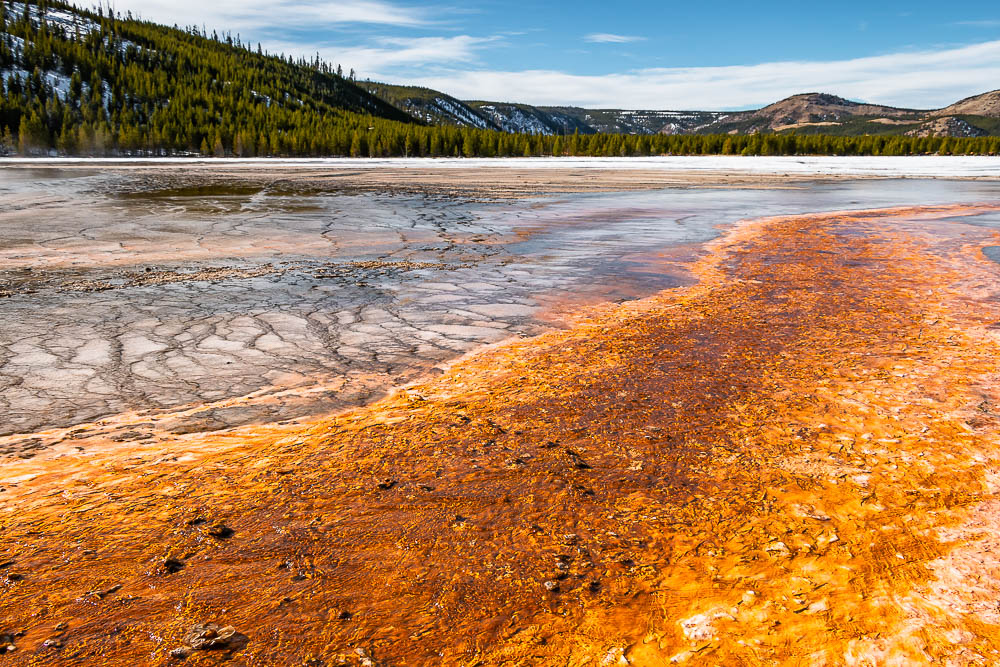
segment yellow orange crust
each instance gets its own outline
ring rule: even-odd
[[[978,252],[994,233],[941,220],[997,208],[928,207],[774,218],[747,223],[715,244],[694,268],[699,283],[619,306],[592,309],[569,329],[490,349],[375,404],[293,431],[262,427],[206,436],[189,451],[128,452],[4,463],[0,486],[0,634],[22,631],[4,664],[170,664],[183,659],[170,651],[212,633],[238,633],[238,644],[187,652],[184,664],[283,665],[661,665],[669,663],[747,665],[993,664],[1000,661],[1000,587],[997,362],[997,268]]]

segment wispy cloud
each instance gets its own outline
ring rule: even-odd
[[[798,61],[715,67],[651,68],[609,75],[577,75],[549,70],[505,71],[457,71],[414,78],[409,81],[441,90],[464,99],[483,99],[541,104],[645,109],[728,109],[760,106],[793,94],[814,91],[830,92],[854,99],[915,108],[936,108],[995,87],[1000,78],[1000,40],[962,47],[933,51],[908,52],[847,60],[823,62]]]
[[[1000,27],[1000,19],[987,19],[983,20],[974,20],[954,22],[954,25],[984,28],[993,28]]]
[[[269,43],[270,51],[295,54],[319,52],[325,60],[342,64],[346,68],[355,68],[360,77],[387,79],[397,83],[408,83],[408,80],[396,80],[391,76],[379,74],[385,72],[462,64],[469,66],[479,62],[478,53],[486,45],[499,41],[500,37],[476,37],[465,35],[443,37],[439,36],[414,38],[383,37],[372,40],[370,45],[354,46],[316,45],[309,48],[300,43]]]
[[[201,0],[115,0],[114,7],[121,12],[129,10],[145,19],[167,24],[206,23],[212,28],[238,30],[267,30],[273,28],[314,28],[351,24],[364,24],[409,27],[425,26],[432,22],[426,9],[408,7],[383,0],[339,0],[332,2],[325,0],[212,0],[208,2]]]
[[[609,33],[593,33],[585,36],[585,41],[595,43],[626,43],[643,41],[647,38],[641,36],[621,35]]]

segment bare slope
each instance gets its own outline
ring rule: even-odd
[[[942,115],[973,115],[1000,118],[1000,90],[994,90],[983,94],[966,98],[940,110],[938,113]]]

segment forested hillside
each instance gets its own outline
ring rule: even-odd
[[[568,111],[554,110],[543,118],[531,116],[533,106],[464,103],[432,90],[356,83],[319,58],[294,60],[272,54],[229,34],[206,34],[197,28],[171,28],[103,11],[82,11],[59,1],[0,2],[0,155],[62,155],[371,156],[634,156],[672,154],[845,154],[1000,153],[1000,138],[990,136],[959,138],[928,136],[836,136],[770,133],[773,129],[753,134],[633,134],[618,121],[612,126],[625,134],[598,132]],[[988,113],[990,97],[965,102],[959,113]],[[516,110],[525,117],[515,128],[501,122]],[[553,118],[546,135],[531,124]],[[684,122],[704,122],[696,113],[687,113]],[[941,120],[955,123],[973,116],[964,115]],[[456,114],[468,116],[465,123],[455,123]],[[644,126],[652,121],[645,117],[634,121]],[[511,107],[501,116],[499,106]]]
[[[238,37],[200,34],[196,29],[180,30],[116,16],[81,11],[59,2],[17,3],[0,1],[0,72],[4,72],[0,105],[0,131],[8,147],[25,154],[55,148],[63,152],[101,154],[112,151],[231,153],[240,155],[349,153],[354,131],[392,121],[391,130],[402,133],[413,121],[407,114],[363,90],[318,60],[295,62],[263,53],[259,46],[242,43]]]

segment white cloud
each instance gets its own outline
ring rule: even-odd
[[[114,9],[121,12],[131,11],[145,19],[169,25],[207,24],[210,29],[240,31],[297,27],[316,28],[353,23],[412,27],[430,24],[426,10],[405,7],[381,0],[208,0],[113,0]]]
[[[400,38],[392,37],[371,38],[365,43],[340,45],[315,38],[325,27],[342,40],[343,26],[364,24],[392,28],[423,28],[439,25],[440,8],[404,6],[408,0],[119,0],[112,0],[116,9],[140,14],[144,18],[168,24],[207,24],[209,28],[241,32],[247,41],[261,41],[268,50],[312,57],[317,52],[328,61],[357,69],[359,76],[398,83],[430,86],[460,98],[593,107],[668,109],[728,109],[757,107],[799,92],[822,91],[858,100],[918,108],[934,108],[995,87],[1000,79],[1000,40],[965,46],[836,61],[799,61],[711,67],[647,68],[603,75],[580,75],[549,69],[510,71],[485,69],[479,55],[484,48],[504,43],[504,38],[463,35]],[[640,37],[595,32],[583,38],[590,42],[618,44],[645,39]],[[300,29],[314,36],[307,42],[290,43],[281,34]],[[964,25],[990,27],[992,20],[966,21]]]
[[[551,70],[503,71],[454,71],[411,78],[406,82],[438,89],[460,98],[520,102],[543,105],[573,105],[598,108],[669,109],[729,109],[761,106],[793,94],[805,92],[828,92],[858,100],[916,108],[942,107],[964,97],[993,89],[1000,80],[1000,40],[935,51],[910,52],[830,62],[797,61],[714,67],[650,68],[609,75],[577,75]],[[392,80],[392,73],[386,70],[379,78]]]
[[[584,36],[585,41],[595,43],[627,43],[641,41],[645,41],[645,37],[625,35],[621,35],[609,33],[594,33]]]
[[[386,77],[374,73],[406,69],[415,69],[458,64],[470,65],[478,62],[477,51],[486,44],[497,41],[495,37],[482,38],[465,35],[448,37],[394,38],[383,37],[374,39],[371,46],[338,46],[322,45],[309,48],[301,44],[268,43],[268,49],[272,52],[280,52],[298,55],[319,52],[322,58],[333,63],[340,63],[345,69],[353,67],[361,78],[368,77],[403,84],[410,83],[409,76],[403,75]]]

